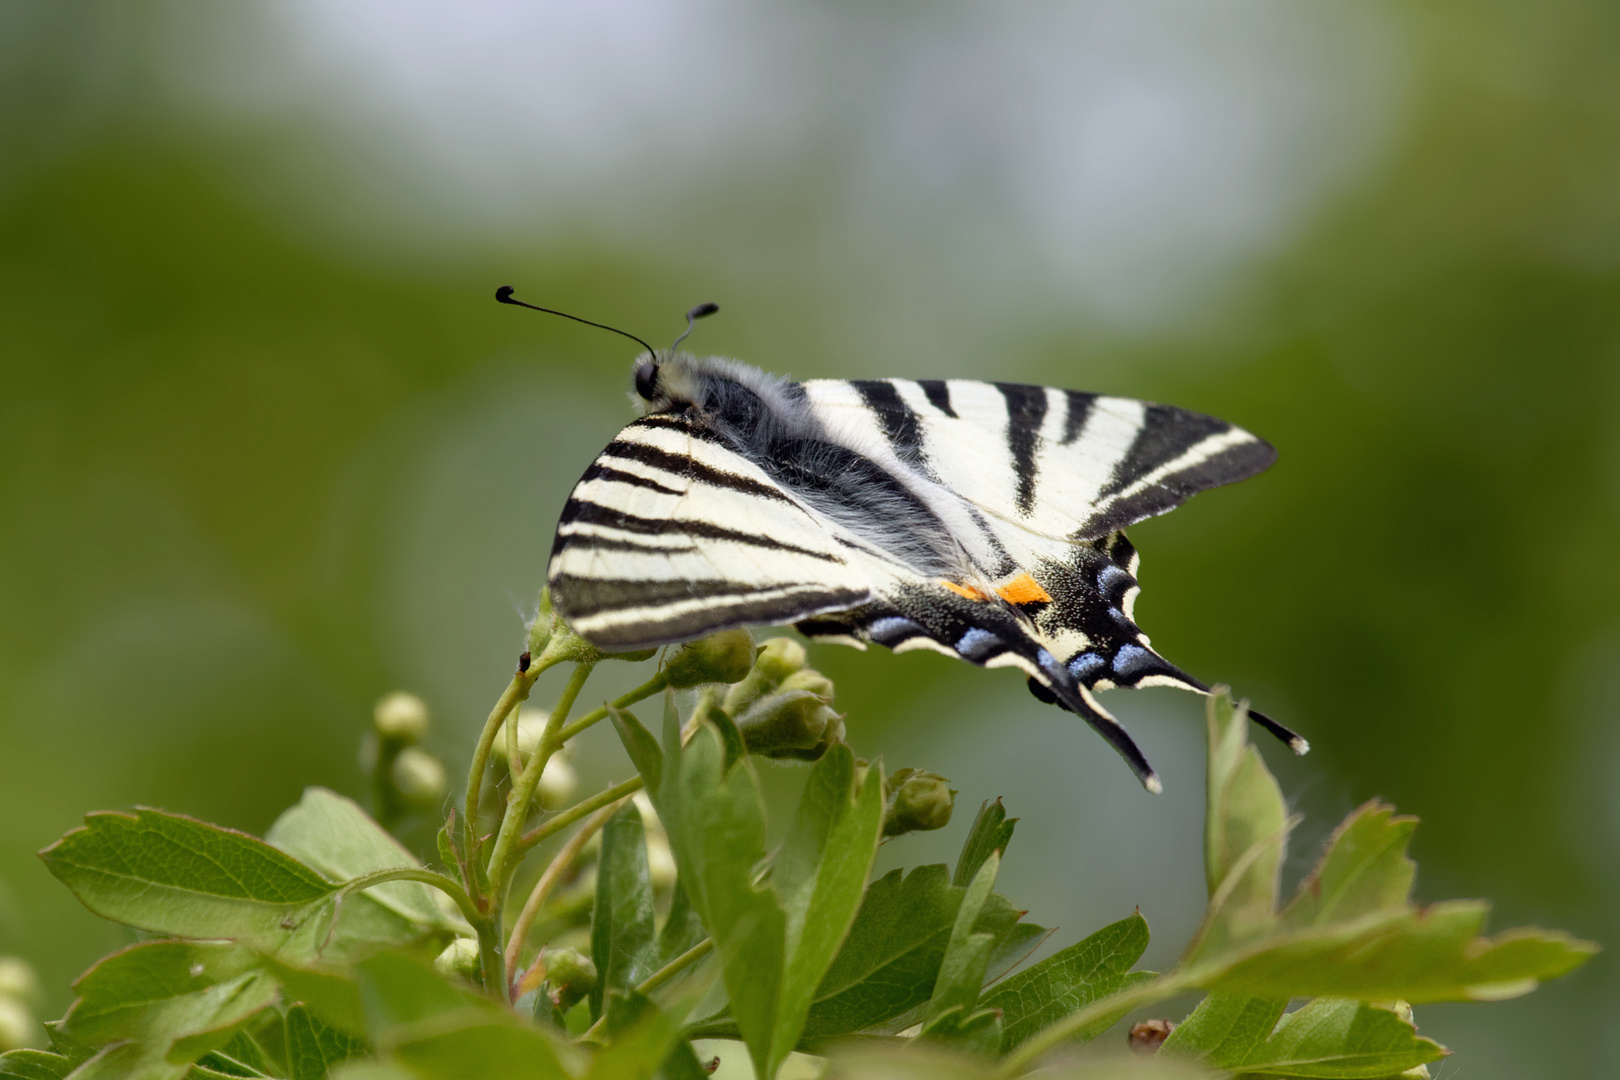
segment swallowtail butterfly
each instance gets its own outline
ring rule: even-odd
[[[1173,508],[1200,490],[1244,479],[1266,469],[1277,456],[1271,445],[1242,429],[1198,413],[1126,398],[1012,383],[901,379],[789,381],[730,359],[697,356],[672,349],[646,351],[635,363],[634,385],[643,415],[621,431],[588,468],[562,510],[547,575],[553,606],[579,634],[605,650],[629,650],[688,640],[732,626],[789,623],[810,639],[942,652],[978,665],[1022,669],[1036,697],[1079,714],[1119,752],[1150,792],[1161,783],[1132,739],[1093,695],[1109,687],[1174,686],[1206,694],[1210,688],[1159,656],[1133,620],[1138,554],[1122,530]],[[1303,754],[1306,740],[1260,713],[1251,717]]]

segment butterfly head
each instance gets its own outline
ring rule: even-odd
[[[706,370],[704,359],[671,349],[643,354],[637,358],[633,373],[634,388],[642,411],[647,414],[689,411],[706,411],[713,399],[712,374]]]

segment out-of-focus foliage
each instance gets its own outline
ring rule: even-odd
[[[827,31],[803,78],[827,93],[756,122],[802,148],[780,162],[679,156],[688,136],[655,130],[617,169],[646,187],[603,186],[589,216],[569,202],[538,225],[471,229],[411,198],[424,173],[401,151],[392,170],[355,164],[414,118],[340,85],[332,100],[377,119],[375,139],[323,140],[319,115],[282,111],[246,70],[236,113],[201,108],[188,64],[264,40],[267,6],[206,19],[186,5],[9,3],[0,15],[0,951],[33,959],[59,1015],[69,981],[122,940],[61,896],[32,855],[94,807],[149,803],[262,833],[307,783],[362,794],[354,749],[378,694],[405,685],[442,717],[428,748],[457,761],[523,635],[511,597],[533,596],[565,489],[618,422],[626,354],[616,339],[494,308],[495,284],[665,339],[696,299],[723,303],[693,343],[798,375],[947,374],[1049,382],[1173,401],[1241,422],[1282,449],[1272,473],[1134,531],[1145,558],[1144,625],[1171,657],[1205,678],[1226,680],[1312,738],[1313,755],[1279,765],[1284,792],[1313,818],[1335,820],[1373,794],[1424,815],[1422,896],[1491,894],[1505,922],[1538,921],[1613,942],[1620,908],[1620,704],[1620,159],[1620,16],[1607,4],[1323,5],[1375,14],[1394,58],[1365,84],[1392,103],[1381,153],[1225,276],[1213,299],[1119,327],[1003,268],[1045,265],[1029,240],[974,214],[976,184],[1013,160],[990,152],[956,168],[947,197],[906,173],[922,209],[899,225],[861,214],[847,192],[906,147],[855,125],[877,109],[835,92],[861,64],[904,68],[912,90],[883,112],[901,134],[924,127],[924,105],[948,97],[968,115],[985,88],[928,59],[940,28],[912,9],[881,24],[876,59]],[[901,738],[993,723],[1010,740],[1038,709],[1013,681],[927,657],[891,661],[828,652],[813,659],[836,680],[864,753]],[[1425,1031],[1472,1050],[1468,1076],[1594,1073],[1617,1052],[1605,1027],[1620,995],[1612,953],[1474,1029],[1449,1029],[1445,1007],[1425,1011]],[[1029,794],[1067,810],[1064,762],[1102,753],[1081,733],[1037,755],[1053,763]],[[988,263],[969,305],[937,267]],[[919,685],[978,705],[971,715],[910,705]],[[629,54],[677,63],[694,44],[674,36]],[[1172,229],[1154,243],[1195,260],[1198,236]],[[629,237],[606,226],[620,216],[667,224]],[[799,32],[809,4],[784,8],[775,36]],[[1291,56],[1292,39],[1255,34],[1264,55]],[[1170,702],[1181,728],[1195,728],[1193,703]],[[1553,1027],[1594,1034],[1540,1044]],[[975,792],[972,775],[931,762]]]

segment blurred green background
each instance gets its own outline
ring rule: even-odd
[[[945,375],[1044,382],[1170,401],[1243,423],[1281,448],[1272,472],[1132,530],[1145,561],[1139,619],[1167,656],[1208,680],[1226,682],[1311,738],[1309,758],[1264,749],[1308,823],[1296,839],[1295,872],[1338,817],[1373,795],[1421,816],[1419,897],[1489,896],[1498,927],[1533,921],[1620,942],[1620,8],[1601,3],[1097,2],[1019,5],[620,0],[604,3],[0,3],[0,949],[37,963],[58,1016],[69,980],[119,940],[52,880],[32,854],[92,810],[150,803],[259,832],[311,782],[363,795],[357,748],[375,698],[397,687],[425,696],[453,775],[513,664],[567,487],[625,419],[629,350],[615,337],[494,305],[494,287],[668,341],[694,301],[722,303],[692,344],[797,376]],[[946,857],[986,796],[1024,818],[1002,889],[1066,942],[1140,904],[1166,964],[1202,905],[1200,702],[1165,690],[1109,695],[1163,773],[1168,793],[1149,798],[1095,735],[1026,695],[1019,678],[926,656],[827,650],[813,659],[836,678],[857,753],[946,772],[963,792],[952,828],[885,848],[886,866]],[[1620,1054],[1620,970],[1611,951],[1573,977],[1507,1004],[1419,1009],[1421,1029],[1459,1049],[1437,1076],[1601,1075]],[[588,739],[576,763],[591,783],[626,771],[611,737]]]

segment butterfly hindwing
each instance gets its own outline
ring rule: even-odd
[[[704,426],[676,417],[648,416],[624,429],[587,470],[563,509],[547,579],[558,610],[580,634],[605,649],[631,649],[687,639],[730,626],[791,621],[820,611],[852,607],[870,598],[870,587],[826,522]]]

